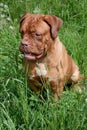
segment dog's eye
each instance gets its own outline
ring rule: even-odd
[[[41,36],[43,34],[35,33],[36,36]]]
[[[38,39],[42,39],[42,34],[38,33],[35,33],[35,37]]]

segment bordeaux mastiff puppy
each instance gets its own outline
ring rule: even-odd
[[[64,85],[70,83],[70,82],[77,83],[80,77],[79,70],[79,69],[75,62],[74,61],[68,54],[65,47],[59,39],[59,38],[57,35],[57,33],[60,29],[62,24],[62,20],[59,18],[55,16],[50,15],[32,14],[26,13],[22,18],[20,22],[20,31],[22,38],[21,43],[19,48],[20,50],[24,55],[24,67],[26,71],[30,85],[31,89],[37,92],[43,87],[43,82],[42,80],[46,81],[47,80],[49,81],[51,89],[53,93],[55,98],[59,98],[60,95],[64,89]]]

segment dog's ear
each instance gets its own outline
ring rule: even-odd
[[[55,39],[57,36],[57,31],[59,31],[59,29],[60,29],[63,22],[62,19],[59,18],[55,16],[50,15],[46,15],[44,16],[44,20],[51,28],[51,34],[53,39]]]
[[[26,19],[30,19],[31,15],[32,14],[27,13],[23,15],[20,21],[19,26],[19,32],[21,32],[21,27],[25,20]]]
[[[23,15],[20,21],[20,26],[26,17],[27,18],[31,16],[31,14],[27,13]]]

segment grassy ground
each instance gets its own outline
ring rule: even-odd
[[[52,14],[62,18],[64,22],[62,28],[59,33],[61,41],[65,44],[68,51],[70,55],[74,58],[80,69],[82,75],[87,75],[87,18],[87,0],[67,0],[62,1],[58,0],[31,0],[0,0],[0,130],[87,130],[87,90],[86,85],[87,87],[87,80],[78,84],[84,89],[82,93],[75,92],[73,89],[64,91],[59,101],[55,101],[52,97],[48,89],[47,90],[47,98],[45,101],[44,99],[40,100],[27,86],[26,78],[22,69],[22,58],[19,52],[18,48],[20,41],[19,26],[19,22],[22,15],[26,12],[37,13]]]

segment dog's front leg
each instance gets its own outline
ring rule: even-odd
[[[58,92],[60,97],[61,95],[64,90],[64,81],[61,81],[58,88],[60,89],[58,89],[59,91]]]
[[[60,98],[60,96],[62,93],[64,89],[64,82],[62,81],[58,82],[58,81],[51,80],[53,81],[50,81],[50,83],[51,89],[53,93],[55,98],[58,99]]]
[[[59,99],[58,88],[58,82],[53,80],[51,81],[50,82],[51,89],[53,93],[53,94],[56,99]]]

